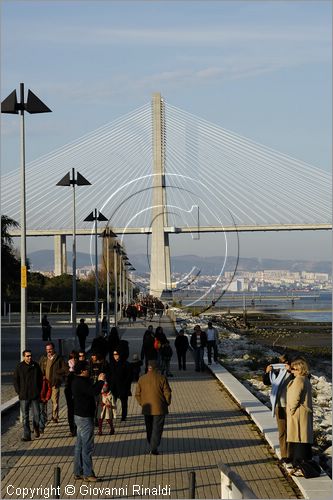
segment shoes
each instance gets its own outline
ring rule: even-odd
[[[152,455],[159,455],[160,454],[158,450],[153,450],[149,453]]]
[[[26,442],[31,441],[31,437],[24,437],[20,439],[22,440],[20,441]]]
[[[84,480],[88,482],[97,482],[98,480],[98,478],[96,476],[92,475],[90,476],[88,476],[84,477]]]
[[[126,417],[122,417],[121,420],[122,421],[126,421]]]
[[[39,438],[40,437],[40,433],[39,429],[35,429],[34,432],[35,438]]]
[[[44,429],[39,429],[40,434],[44,434]]]
[[[74,479],[77,480],[83,479],[83,475],[74,475]]]
[[[52,422],[57,423],[59,422],[59,419],[57,418],[52,418]]]
[[[290,469],[292,470],[288,471],[290,475],[291,475],[295,477],[304,477],[304,476],[303,472],[299,469]]]
[[[74,430],[70,431],[70,435],[73,437],[76,437],[77,436],[77,432],[75,430],[73,431]]]
[[[113,428],[111,431],[110,429],[109,435],[114,435],[115,434],[115,430]]]
[[[99,430],[97,434],[100,436],[102,435],[102,430]]]

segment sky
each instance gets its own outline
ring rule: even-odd
[[[330,172],[332,148],[331,47],[332,5],[330,1],[176,1],[37,1],[2,0],[1,9],[1,100],[23,82],[53,110],[51,114],[26,116],[26,158],[29,162],[149,102],[153,92],[160,92],[169,103],[234,132]],[[331,260],[331,236],[329,232],[308,232],[304,233],[283,233],[241,234],[240,239],[241,256],[247,257]],[[16,115],[1,116],[1,174],[19,169],[19,121]],[[175,253],[217,254],[213,237],[207,236],[196,249],[193,242],[178,244]],[[28,240],[28,252],[40,248],[53,248],[49,238]],[[146,241],[130,243],[137,252],[145,249]],[[80,250],[85,251],[88,245],[80,238]]]

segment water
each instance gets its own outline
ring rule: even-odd
[[[217,308],[229,309],[243,309],[245,303],[247,311],[254,311],[272,313],[282,313],[287,315],[292,318],[314,322],[332,322],[332,293],[327,291],[295,292],[292,294],[285,292],[274,291],[257,293],[247,292],[239,292],[227,293],[215,303]],[[197,297],[198,301],[194,306],[204,308],[210,305],[212,298],[210,297],[205,300],[200,300],[200,295],[198,292]],[[195,298],[193,291],[190,298],[185,292],[182,297],[176,297],[182,299],[183,306],[190,304]]]

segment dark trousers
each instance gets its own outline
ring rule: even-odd
[[[147,440],[150,445],[151,451],[156,451],[160,443],[163,431],[165,419],[165,415],[144,415],[147,436]]]
[[[186,370],[186,351],[179,351],[177,350],[178,363],[180,371],[183,367],[184,370]]]
[[[64,392],[66,400],[67,406],[67,417],[70,430],[71,434],[76,432],[76,425],[74,421],[74,403],[71,389],[69,387],[65,387]]]
[[[217,348],[216,341],[214,340],[207,342],[207,347],[208,363],[211,363],[211,352],[213,348],[213,351],[214,361],[217,362]]]
[[[81,351],[85,351],[86,336],[82,335],[78,335],[79,342],[80,348]]]
[[[290,442],[289,445],[289,449],[292,460],[292,463],[293,467],[297,467],[303,460],[307,461],[312,459],[312,446],[310,443],[306,443]]]
[[[286,440],[287,438],[287,425],[286,408],[277,406],[275,409],[275,415],[276,417],[279,436],[279,441],[281,456],[281,458],[288,458],[290,457],[288,444]]]

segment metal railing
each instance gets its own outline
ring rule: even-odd
[[[258,498],[251,489],[247,485],[246,483],[235,471],[231,470],[229,466],[221,462],[218,466],[221,476],[221,499],[254,499]]]

